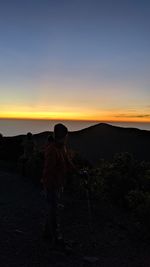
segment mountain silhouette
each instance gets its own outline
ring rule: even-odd
[[[69,139],[70,145],[73,149],[79,152],[82,156],[91,161],[94,162],[102,158],[110,160],[113,157],[115,153],[126,152],[132,153],[134,157],[139,160],[150,160],[150,131],[135,129],[137,128],[128,128],[118,127],[103,123],[101,123],[79,131],[70,133]]]

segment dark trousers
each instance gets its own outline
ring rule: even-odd
[[[62,188],[58,190],[55,189],[47,190],[47,218],[45,228],[45,230],[48,236],[53,239],[57,239],[60,234],[61,223],[62,219],[63,201],[63,190]]]

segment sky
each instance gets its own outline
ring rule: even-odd
[[[0,118],[25,118],[48,119],[59,119],[127,121],[145,121],[150,122],[150,11],[150,0],[144,0],[23,0],[0,0]]]

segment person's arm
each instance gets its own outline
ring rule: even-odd
[[[74,153],[71,151],[67,149],[67,159],[68,171],[72,173],[77,173],[78,171],[77,167],[74,163],[73,161]]]
[[[57,166],[56,167],[57,157],[55,150],[51,150],[51,149],[48,151],[46,151],[45,156],[45,160],[43,174],[41,181],[42,182],[44,187],[48,187],[47,186],[49,182],[55,175],[55,171]]]

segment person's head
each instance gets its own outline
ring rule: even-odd
[[[55,141],[60,143],[64,143],[68,134],[68,130],[67,127],[62,124],[56,124],[54,128],[54,135]]]
[[[28,132],[27,135],[27,140],[32,140],[32,138],[33,136],[31,132]]]

